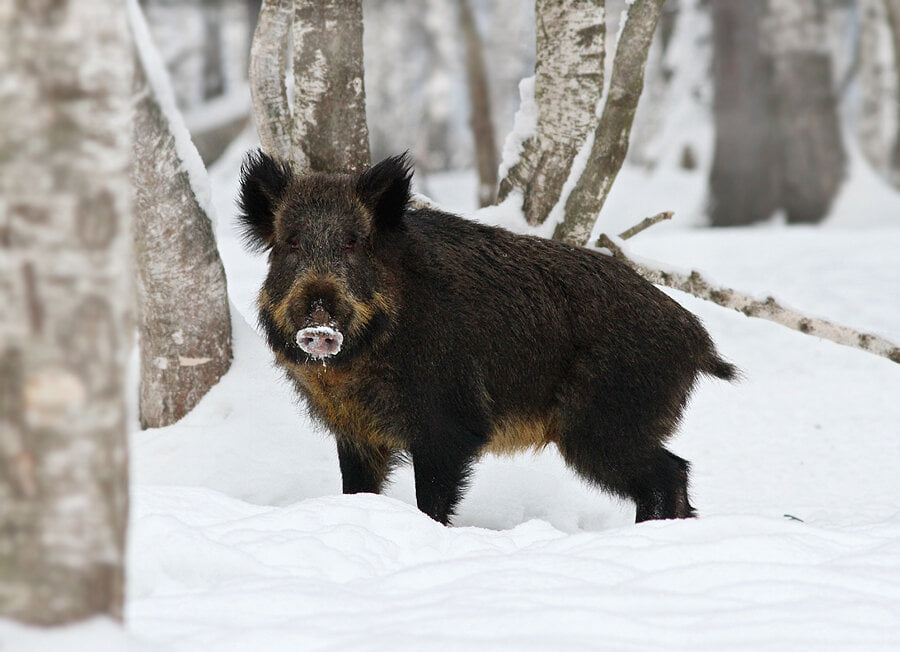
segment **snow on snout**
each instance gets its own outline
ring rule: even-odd
[[[313,357],[319,359],[334,355],[340,351],[343,341],[342,333],[330,326],[324,325],[305,327],[296,333],[296,342],[301,349]]]

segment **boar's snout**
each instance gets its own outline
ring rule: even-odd
[[[315,358],[323,358],[337,354],[340,350],[343,342],[343,336],[340,332],[329,326],[322,325],[306,327],[297,332],[296,341],[299,347],[305,352]]]

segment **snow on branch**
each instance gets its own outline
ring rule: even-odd
[[[807,316],[785,307],[771,296],[761,300],[727,287],[717,286],[694,269],[688,273],[654,267],[644,262],[638,262],[627,255],[622,248],[624,240],[655,224],[672,216],[672,212],[665,212],[645,220],[615,237],[601,234],[596,244],[609,250],[613,256],[628,265],[646,279],[655,284],[673,288],[742,313],[749,317],[765,319],[809,335],[813,335],[843,345],[863,350],[887,358],[896,363],[900,363],[900,347],[880,336],[862,332],[820,318]]]

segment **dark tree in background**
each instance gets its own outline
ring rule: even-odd
[[[483,44],[469,0],[458,0],[461,30],[465,41],[465,55],[471,111],[470,118],[475,143],[476,161],[479,181],[478,192],[479,205],[483,207],[493,204],[496,196],[498,158],[495,141],[494,124],[492,116],[489,84],[484,56]]]
[[[772,129],[771,58],[763,49],[764,45],[761,35],[766,8],[764,2],[740,0],[715,0],[712,4],[713,32],[713,57],[715,142],[710,183],[711,197],[710,215],[712,223],[719,226],[743,225],[769,218],[778,205],[778,184],[775,135]]]
[[[838,98],[834,88],[831,55],[827,47],[824,0],[771,0],[767,2],[743,2],[739,0],[713,0],[714,38],[714,111],[716,140],[714,160],[710,179],[711,223],[716,226],[733,226],[763,220],[782,208],[789,223],[817,223],[825,217],[844,177],[846,161],[838,116]]]

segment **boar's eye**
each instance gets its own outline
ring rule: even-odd
[[[345,241],[342,246],[341,250],[343,254],[350,254],[355,252],[357,244],[357,240],[356,236],[349,236]]]
[[[291,236],[286,243],[288,252],[295,252],[299,251],[300,247],[300,242],[298,236]]]

